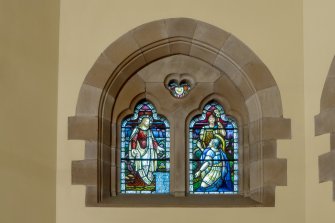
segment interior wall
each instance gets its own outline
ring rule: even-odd
[[[233,218],[237,222],[247,221],[252,222],[305,222],[305,184],[304,170],[305,166],[304,137],[304,125],[303,82],[302,0],[266,0],[244,1],[214,0],[207,1],[177,0],[164,1],[160,0],[126,1],[115,1],[103,0],[99,1],[75,0],[69,1],[61,0],[58,102],[57,159],[57,223],[76,222],[149,222],[178,222],[182,221],[197,222],[205,222],[209,215],[215,222],[227,218]],[[277,187],[276,196],[276,208],[231,208],[225,209],[167,208],[85,208],[85,186],[71,186],[71,160],[79,160],[84,158],[84,141],[67,140],[67,118],[74,115],[76,103],[80,87],[88,71],[103,50],[121,35],[142,24],[150,21],[172,17],[189,17],[209,23],[234,34],[254,51],[270,69],[281,91],[284,111],[284,117],[292,119],[292,140],[279,140],[278,147],[278,157],[288,159],[288,187]]]
[[[333,195],[332,183],[330,182],[319,184],[318,165],[318,156],[330,151],[330,143],[329,134],[318,136],[314,136],[314,116],[320,112],[320,100],[323,87],[332,61],[335,54],[335,31],[334,26],[335,16],[334,12],[335,2],[331,0],[327,0],[321,1],[322,3],[311,0],[304,0],[304,64],[305,86],[305,121],[306,125],[305,132],[306,138],[305,142],[306,158],[306,223],[319,222],[326,223],[334,222],[334,212],[335,202],[332,201]]]
[[[11,0],[9,1],[0,1],[0,97],[1,104],[0,109],[0,208],[0,222],[7,223],[23,222],[28,223],[55,223],[56,209],[56,166],[57,92],[58,58],[59,0],[33,0],[27,1]]]

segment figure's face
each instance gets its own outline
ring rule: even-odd
[[[215,143],[213,138],[209,143],[209,147],[214,148],[215,148]]]
[[[210,115],[208,119],[208,120],[210,124],[214,124],[215,122],[215,117],[212,115]]]
[[[150,124],[150,120],[148,118],[144,118],[142,121],[142,122],[145,127],[149,127]]]

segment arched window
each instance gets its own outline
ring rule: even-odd
[[[86,141],[85,148],[87,152],[84,160],[72,162],[72,183],[86,185],[86,205],[91,206],[262,206],[275,206],[275,186],[286,186],[286,160],[276,158],[276,140],[290,138],[290,120],[283,117],[280,93],[275,81],[267,68],[253,52],[233,35],[211,25],[191,19],[179,18],[155,21],[141,26],[127,33],[108,47],[101,55],[88,74],[81,89],[77,105],[76,116],[69,118],[69,139],[81,139]],[[214,119],[214,130],[212,126],[210,119]]]
[[[120,192],[130,194],[166,194],[170,193],[170,175],[169,171],[170,167],[170,131],[169,122],[163,117],[158,115],[153,105],[147,101],[141,101],[136,107],[133,115],[123,120],[121,130],[121,149]]]
[[[226,115],[222,106],[213,100],[204,107],[202,114],[198,115],[192,119],[189,128],[189,192],[192,194],[238,194],[238,180],[239,176],[238,171],[238,159],[239,155],[238,144],[238,130],[236,121],[233,118]]]

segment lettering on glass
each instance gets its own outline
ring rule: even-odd
[[[120,178],[121,186],[121,193],[134,194],[165,194],[170,193],[170,127],[167,119],[157,114],[155,107],[149,101],[143,101],[136,106],[134,114],[126,118],[122,121],[121,136],[121,180]]]
[[[236,121],[233,118],[226,115],[222,106],[213,100],[204,107],[202,114],[196,116],[191,120],[189,128],[189,192],[192,194],[238,194],[238,129]]]

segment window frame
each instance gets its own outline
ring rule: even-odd
[[[104,51],[87,75],[80,91],[77,105],[76,116],[69,117],[69,139],[77,139],[86,140],[86,160],[72,162],[72,183],[86,185],[86,206],[157,206],[158,201],[160,206],[275,206],[275,186],[286,186],[286,160],[276,158],[276,139],[287,139],[291,137],[290,126],[290,120],[283,117],[279,90],[271,74],[266,67],[252,51],[234,36],[218,28],[197,20],[182,18],[155,21],[143,25],[127,33],[112,44]],[[249,121],[243,124],[243,143],[249,141],[243,148],[250,150],[248,156],[252,157],[249,167],[244,165],[244,175],[250,174],[250,182],[244,182],[244,185],[249,185],[251,189],[240,199],[237,195],[231,198],[222,199],[219,195],[209,196],[205,199],[195,199],[194,203],[190,201],[179,202],[185,198],[177,195],[164,199],[164,203],[158,196],[146,203],[139,199],[121,196],[115,196],[116,192],[109,188],[116,183],[107,177],[115,172],[116,166],[111,164],[116,152],[116,145],[110,144],[112,130],[116,128],[115,124],[111,125],[110,114],[121,89],[130,77],[147,65],[162,58],[172,56],[176,54],[198,59],[226,74],[241,92],[245,99],[245,105],[248,109]],[[254,156],[254,151],[261,157]],[[264,99],[271,97],[270,101]],[[153,35],[147,35],[149,31]]]

